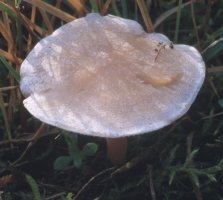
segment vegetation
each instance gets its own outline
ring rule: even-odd
[[[163,0],[155,1],[127,0],[23,0],[0,0],[0,134],[0,199],[7,200],[26,200],[31,199],[40,200],[44,199],[69,200],[73,199],[80,200],[126,200],[136,199],[167,200],[223,200],[223,64],[223,0],[205,0],[191,1],[173,0],[169,1]],[[150,19],[152,21],[156,32],[164,33],[175,43],[183,43],[195,46],[201,53],[205,61],[207,69],[206,80],[198,97],[189,112],[183,117],[169,126],[152,134],[148,134],[129,138],[129,163],[115,169],[106,158],[106,148],[104,139],[87,137],[70,133],[65,133],[58,129],[41,123],[28,114],[22,103],[23,97],[19,89],[19,68],[26,56],[38,41],[63,24],[93,11],[104,15],[108,13],[136,20],[144,26],[147,31],[151,31]]]

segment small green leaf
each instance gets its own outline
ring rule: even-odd
[[[73,165],[78,169],[80,169],[82,165],[82,159],[80,158],[73,160]]]
[[[83,156],[90,156],[94,155],[97,151],[98,149],[98,145],[94,143],[87,143],[84,147],[82,151]]]
[[[27,174],[25,174],[25,177],[27,182],[30,186],[32,190],[33,194],[33,199],[36,200],[43,200],[43,198],[41,196],[38,185],[34,178],[31,176]]]
[[[74,195],[72,194],[74,193],[69,192],[66,197],[66,200],[73,200]]]
[[[54,165],[54,169],[57,170],[63,170],[71,163],[72,159],[72,157],[68,156],[60,156],[55,160]]]

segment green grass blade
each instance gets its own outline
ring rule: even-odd
[[[115,14],[115,15],[120,16],[121,16],[121,15],[117,7],[116,2],[115,0],[112,0],[112,8]]]
[[[176,24],[175,32],[174,41],[176,44],[178,42],[179,32],[180,25],[180,21],[182,9],[182,0],[179,0],[179,4],[177,13]]]
[[[199,189],[200,185],[199,178],[196,173],[192,172],[193,171],[188,171],[190,177],[193,184],[197,186]]]
[[[174,14],[178,11],[178,6],[174,7],[168,10],[163,13],[156,19],[154,24],[154,28],[156,28],[168,18]],[[184,2],[181,6],[181,8],[183,8],[189,5],[190,5],[191,2],[186,2],[185,4]]]
[[[6,131],[7,136],[6,134],[4,137],[10,139],[8,140],[12,139],[11,134],[10,128],[6,112],[4,104],[3,95],[2,97],[2,93],[0,90],[0,108],[4,122]]]
[[[176,175],[176,171],[174,170],[170,173],[169,177],[169,181],[168,184],[171,185]]]
[[[198,153],[199,149],[196,149],[194,150],[188,155],[184,164],[185,169],[186,168],[190,166],[196,154]]]
[[[211,37],[218,38],[223,36],[223,27],[221,27],[218,29],[213,33],[212,33]]]
[[[221,39],[214,41],[211,45],[210,44],[208,48],[206,48],[206,51],[205,49],[203,53],[202,51],[202,55],[205,61],[207,62],[219,55],[219,52],[220,54],[223,50],[223,38],[219,38]]]
[[[20,76],[12,66],[7,62],[5,58],[0,55],[0,60],[9,72],[14,78],[17,82],[19,85],[20,81]]]
[[[99,9],[97,4],[96,1],[97,0],[90,0],[91,7],[93,12],[95,12],[99,13]]]
[[[5,12],[10,16],[13,18],[16,18],[18,21],[18,18],[14,11],[7,5],[5,3],[1,2],[0,3],[0,10]]]
[[[121,0],[122,14],[124,18],[128,18],[128,11],[127,7],[126,0]]]
[[[137,2],[135,2],[134,7],[135,12],[135,16],[134,17],[135,21],[138,21],[138,17],[139,19],[138,14],[138,7]]]

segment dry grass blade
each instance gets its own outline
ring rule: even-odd
[[[40,39],[38,40],[42,39],[40,38],[35,34],[33,30],[34,30],[42,37],[43,37],[47,34],[46,33],[42,28],[35,24],[30,21],[26,16],[22,15],[21,15],[23,23],[27,28],[28,32],[29,30],[30,35],[35,36],[33,37]]]
[[[217,117],[223,115],[223,112],[220,112],[218,113],[206,116],[201,118],[203,120],[212,118]]]
[[[192,0],[191,5],[191,10],[192,20],[193,24],[196,37],[197,43],[197,48],[200,49],[200,42],[197,26],[196,19],[194,18],[196,18],[194,6],[194,2]]]
[[[15,145],[27,143],[31,142],[35,140],[35,137],[34,137],[36,133],[32,133],[34,134],[30,134],[28,137],[15,139],[7,140],[0,141],[0,146],[2,145],[6,145],[15,144]],[[58,135],[59,134],[58,131],[54,131],[50,132],[46,132],[44,135],[40,135],[38,139],[48,136],[54,135]]]
[[[154,28],[149,14],[147,7],[144,0],[137,0],[137,3],[141,12],[142,16],[148,32],[154,32]]]
[[[15,89],[19,88],[17,87],[19,86],[9,86],[7,87],[1,87],[0,90],[1,92],[10,90]]]
[[[9,47],[12,47],[13,41],[12,37],[10,37],[9,30],[8,32],[7,27],[1,19],[0,21],[0,32],[7,42]]]
[[[51,14],[54,16],[55,16],[65,21],[65,22],[69,22],[75,19],[75,17],[61,10],[60,10],[53,6],[49,4],[44,2],[44,1],[28,0],[23,0],[26,2],[30,4],[39,8],[40,9],[42,9]]]
[[[22,63],[22,59],[17,57],[16,57],[8,52],[4,51],[5,50],[0,49],[0,55],[9,61],[10,61],[17,64],[21,64]]]
[[[110,172],[114,171],[115,167],[110,167],[112,168],[108,168],[102,171],[95,175],[96,176],[91,177],[89,181],[83,185],[83,186],[77,193],[74,197],[73,200],[75,200],[79,199],[79,197],[84,190],[98,178],[107,173]]]
[[[56,3],[55,7],[58,9],[60,8],[62,1],[63,0],[57,0]],[[52,16],[51,20],[50,21],[51,25],[53,26],[56,18],[54,17],[56,16]]]
[[[215,85],[213,79],[215,78],[212,76],[211,75],[208,79],[208,81],[212,89],[216,96],[220,99],[220,96],[216,86]]]
[[[219,66],[215,67],[212,67],[207,69],[207,71],[209,74],[216,73],[223,73],[223,66]]]
[[[101,14],[104,15],[108,12],[109,7],[112,1],[113,0],[107,0],[103,6],[101,10]]]
[[[32,6],[31,17],[31,23],[34,24],[35,22],[36,14],[36,10],[37,10],[35,6]],[[27,53],[30,52],[32,43],[32,38],[31,34],[29,34],[27,42]],[[33,30],[33,27],[31,27],[31,30]]]
[[[12,55],[12,57],[16,57],[15,49],[15,44],[14,39],[12,35],[13,35],[11,31],[10,22],[7,12],[2,12],[2,20],[0,20],[0,27],[1,31],[0,31],[7,42],[7,48],[8,54]],[[14,107],[16,100],[16,94],[14,90],[10,90],[8,95],[8,99],[9,98],[7,103],[8,109],[7,107],[7,113],[5,113],[5,115],[4,119],[7,133],[9,138],[11,139],[11,134],[10,130],[9,123],[13,121],[13,117]],[[15,85],[15,81],[13,76],[10,73],[9,75],[9,85]],[[1,109],[3,113],[6,112],[6,111],[4,108],[5,105],[2,96],[1,105]],[[14,71],[16,71],[12,65],[11,61],[8,62],[8,63]],[[7,127],[8,125],[8,129]]]
[[[4,12],[2,13],[3,19],[3,21],[5,25],[6,30],[8,33],[10,40],[9,42],[8,40],[8,44],[9,46],[8,45],[9,52],[13,47],[14,45],[13,38],[9,22],[10,22],[8,15],[6,12]]]
[[[81,16],[82,16],[87,12],[84,5],[82,4],[80,0],[67,0],[68,3],[73,7],[74,7],[79,14]]]
[[[40,8],[41,9],[39,9],[42,16],[45,24],[48,30],[48,34],[51,34],[53,32],[53,28],[51,23],[45,11],[46,10],[44,10]]]
[[[30,34],[35,38],[37,38],[39,41],[40,39],[33,30],[32,27],[37,27],[33,24],[28,22],[30,21],[28,20],[26,20],[28,19],[15,8],[13,8],[15,12],[15,13],[18,17],[20,21],[20,23],[24,25],[29,33]],[[42,32],[42,29],[40,28],[41,29],[40,32]]]
[[[39,37],[29,28],[31,27],[27,22],[28,20],[23,19],[25,18],[23,14],[12,4],[14,3],[8,3],[10,4],[2,3],[1,1],[1,5],[2,5],[5,11],[6,9],[9,14],[10,12],[10,17],[14,18],[16,21],[17,24],[18,22],[24,25],[29,33],[33,36],[37,38]],[[11,20],[8,20],[8,24],[10,21]],[[41,28],[40,29],[41,31]]]
[[[22,154],[12,165],[14,165],[21,161],[29,150],[33,145],[41,136],[42,135],[46,132],[43,131],[47,128],[48,125],[47,125],[43,123],[42,123],[38,130],[36,132],[32,139],[28,144],[25,150]]]

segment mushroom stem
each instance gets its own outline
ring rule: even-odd
[[[126,160],[126,155],[127,151],[128,143],[127,137],[122,137],[120,138],[108,138],[106,139],[107,147],[108,157],[112,163],[112,164],[116,165],[120,165],[124,163]]]

